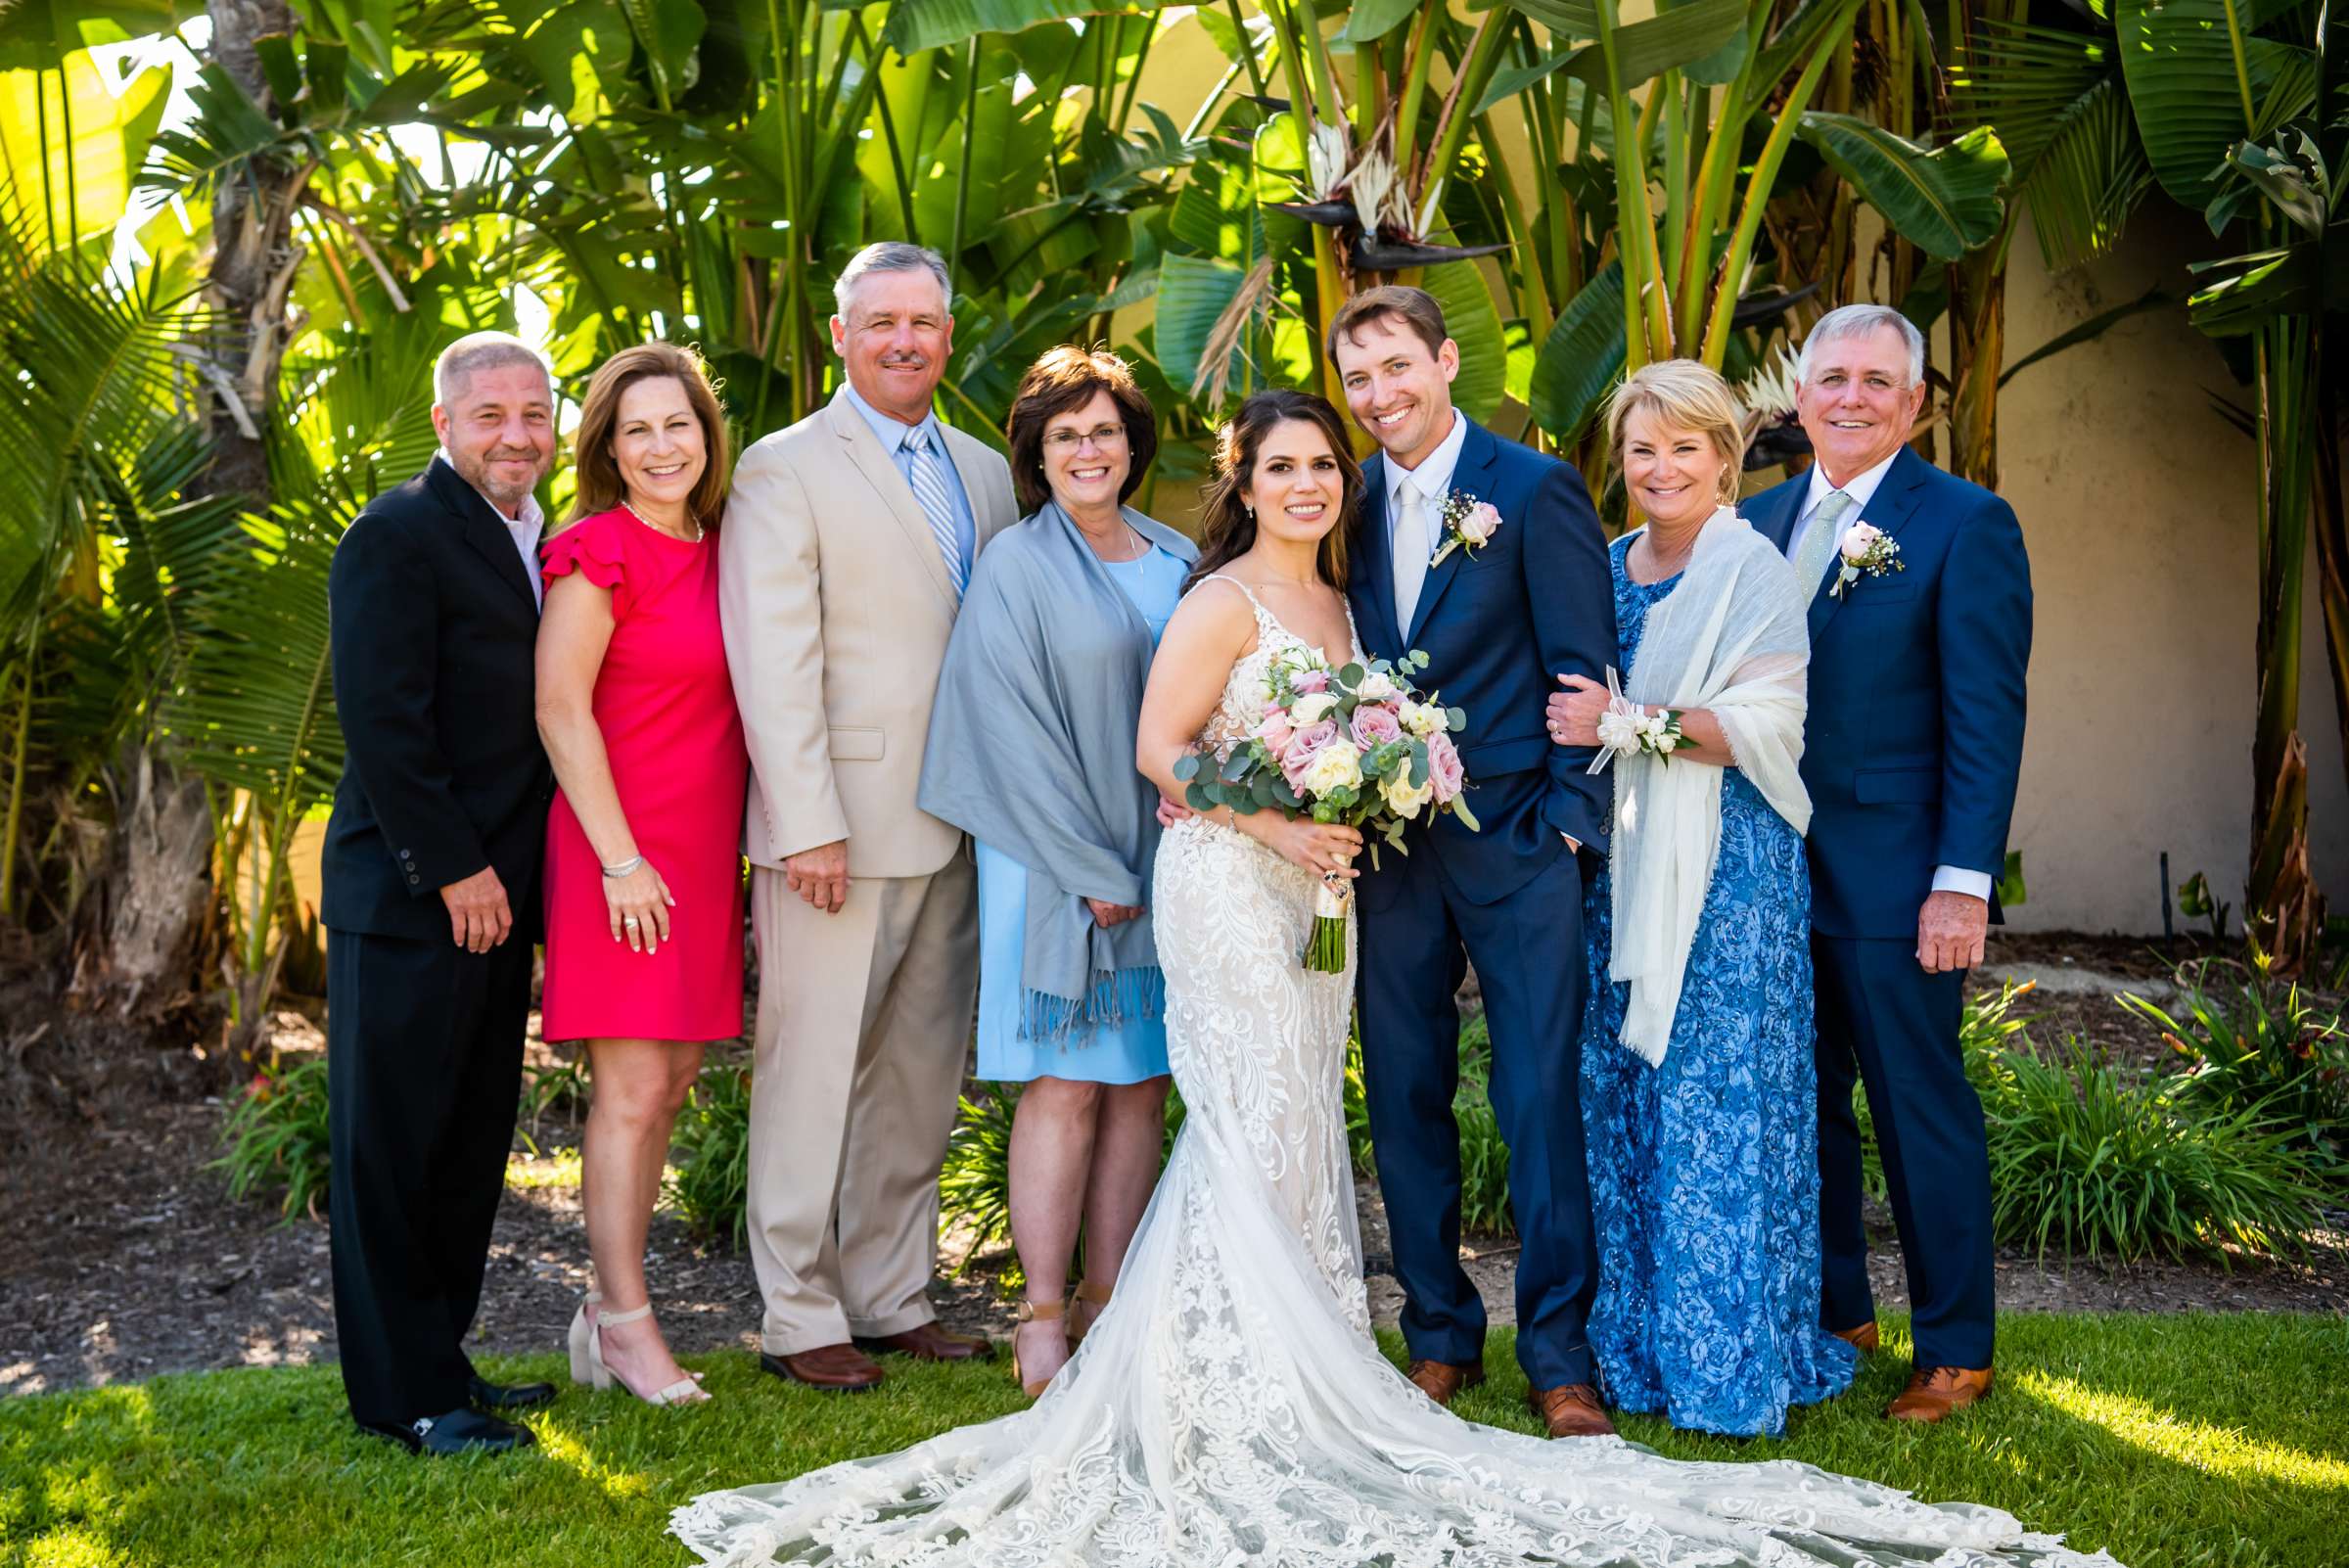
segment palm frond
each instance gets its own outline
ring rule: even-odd
[[[2051,271],[2068,270],[2106,254],[2120,238],[2128,216],[2152,183],[2152,171],[2120,79],[2110,78],[2097,84],[2066,113],[2022,187],[2045,258]]]

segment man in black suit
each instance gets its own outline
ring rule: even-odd
[[[342,537],[329,578],[334,682],[347,756],[323,852],[323,922],[328,929],[332,1254],[337,1324],[346,1395],[358,1425],[424,1453],[507,1450],[532,1442],[530,1431],[495,1415],[553,1398],[549,1385],[500,1389],[477,1377],[461,1344],[476,1312],[516,1113],[539,905],[539,876],[552,776],[534,726],[534,646],[541,595],[536,549],[544,520],[532,492],[551,468],[558,437],[546,360],[510,335],[482,332],[457,341],[436,363],[434,420],[442,448],[424,474],[370,503]]]

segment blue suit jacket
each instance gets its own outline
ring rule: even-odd
[[[1351,543],[1348,593],[1362,642],[1370,655],[1392,659],[1418,648],[1432,660],[1415,681],[1465,712],[1467,727],[1456,736],[1470,787],[1466,799],[1482,829],[1472,833],[1448,812],[1406,840],[1420,857],[1428,853],[1463,898],[1478,904],[1498,901],[1564,853],[1563,832],[1596,854],[1605,853],[1613,780],[1587,772],[1591,750],[1555,747],[1545,734],[1545,703],[1559,673],[1581,673],[1601,681],[1617,655],[1611,582],[1603,536],[1584,482],[1573,466],[1501,438],[1470,420],[1451,485],[1497,508],[1503,525],[1473,556],[1457,547],[1427,574],[1409,628],[1397,625],[1383,454],[1363,466],[1367,491]],[[1390,853],[1380,869],[1364,868],[1359,891],[1369,907],[1384,903],[1381,884],[1401,870]]]
[[[1817,588],[1810,609],[1809,708],[1801,774],[1815,806],[1808,837],[1815,930],[1827,936],[1911,940],[1936,865],[1949,865],[1999,876],[2003,870],[2024,735],[2032,598],[2024,540],[2011,506],[1987,489],[1945,473],[1905,446],[1860,516],[1899,541],[1902,573],[1860,577],[1839,597],[1828,596],[1832,566]],[[1808,472],[1746,500],[1740,512],[1783,552],[1808,492]]]

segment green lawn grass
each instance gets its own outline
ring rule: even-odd
[[[168,1375],[147,1383],[0,1402],[0,1562],[31,1568],[341,1564],[684,1565],[692,1559],[662,1534],[668,1508],[707,1489],[785,1477],[825,1461],[894,1449],[952,1425],[1007,1412],[1020,1405],[1001,1362],[948,1368],[897,1362],[883,1391],[851,1399],[793,1388],[760,1373],[746,1354],[688,1359],[708,1373],[715,1404],[669,1412],[572,1389],[533,1419],[542,1447],[507,1457],[424,1462],[352,1429],[332,1367]],[[1875,1414],[1905,1376],[1906,1335],[1898,1320],[1854,1392],[1824,1409],[1798,1413],[1785,1440],[1742,1443],[1679,1435],[1650,1418],[1627,1420],[1626,1434],[1675,1457],[1791,1457],[1908,1488],[1928,1499],[1988,1501],[2140,1568],[2349,1563],[2349,1323],[2322,1315],[2111,1315],[2004,1318],[1998,1391],[1986,1406],[1937,1429],[1892,1425]],[[1505,1332],[1489,1349],[1493,1379],[1458,1406],[1471,1418],[1531,1431]],[[490,1363],[484,1370],[509,1378],[557,1376],[553,1356]]]

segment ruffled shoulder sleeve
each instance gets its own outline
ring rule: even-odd
[[[616,509],[576,522],[541,544],[542,576],[548,580],[575,572],[612,592],[615,619],[625,618],[630,601],[629,580],[628,519],[625,512]]]

